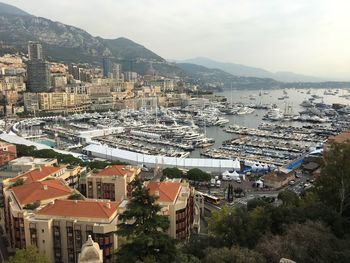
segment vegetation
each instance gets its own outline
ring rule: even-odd
[[[334,145],[325,155],[322,176],[316,180],[316,187],[308,190],[300,197],[292,191],[281,192],[278,197],[283,203],[279,206],[275,206],[271,198],[260,198],[249,201],[246,208],[223,207],[220,211],[214,212],[208,220],[209,236],[192,236],[183,248],[183,252],[194,256],[202,262],[256,262],[277,263],[282,257],[291,259],[299,263],[314,262],[350,262],[350,231],[349,227],[350,222],[349,203],[350,184],[349,180],[350,170],[350,145]]]
[[[119,216],[119,217],[122,222],[118,227],[118,235],[126,238],[126,242],[122,244],[120,248],[117,252],[117,258],[118,262],[172,262],[175,258],[176,255],[175,240],[170,237],[165,231],[169,228],[169,221],[167,217],[160,214],[161,207],[155,203],[156,197],[150,195],[148,189],[143,187],[141,180],[136,180],[131,183],[134,190],[125,212]]]
[[[52,158],[57,159],[59,163],[68,164],[71,166],[79,165],[88,167],[90,169],[102,169],[109,165],[121,165],[126,164],[125,162],[113,161],[114,162],[101,161],[97,161],[87,162],[73,156],[74,155],[66,154],[62,154],[57,152],[52,149],[46,149],[38,150],[33,146],[29,146],[18,144],[16,145],[17,149],[17,153],[19,157],[24,156],[31,156],[37,158]]]
[[[24,249],[16,250],[16,252],[14,256],[10,257],[8,261],[5,262],[7,263],[26,263],[30,262],[41,263],[50,263],[50,260],[45,256],[38,252],[37,248],[31,246]]]
[[[211,175],[197,168],[192,168],[194,169],[189,170],[186,175],[187,179],[194,181],[210,181],[211,177]]]
[[[24,209],[33,210],[34,210],[40,206],[40,201],[36,201],[36,202],[29,204],[25,205],[24,208]]]
[[[317,181],[317,191],[321,201],[332,208],[340,214],[350,217],[350,150],[350,146],[347,144],[333,144],[329,151],[325,152],[324,157],[324,162],[325,164],[322,169],[322,173],[320,177]]]
[[[83,200],[84,199],[82,195],[78,193],[73,193],[75,194],[71,194],[68,198],[70,200]]]
[[[265,263],[265,259],[263,258],[261,254],[253,250],[245,249],[247,248],[234,247],[230,248],[225,247],[217,249],[211,248],[210,248],[206,251],[206,255],[203,261],[205,263],[224,263],[228,262],[233,263]]]
[[[19,186],[24,184],[24,179],[23,178],[19,178],[19,179],[14,182],[16,183],[13,183],[11,187],[14,187]]]
[[[167,168],[163,169],[162,173],[164,177],[171,178],[169,179],[176,178],[182,178],[184,176],[183,172],[179,169],[175,167],[173,168]]]

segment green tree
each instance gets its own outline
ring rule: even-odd
[[[274,263],[278,263],[282,257],[291,259],[299,263],[307,262],[310,263],[316,263],[339,262],[337,261],[333,261],[335,251],[337,251],[337,238],[331,233],[329,229],[319,222],[308,221],[302,224],[295,224],[287,225],[284,234],[272,236],[269,235],[262,238],[257,247],[257,251],[264,255],[268,262]]]
[[[175,259],[176,253],[175,240],[170,237],[165,232],[169,227],[169,221],[167,217],[160,214],[161,207],[155,203],[156,199],[155,197],[150,195],[148,189],[143,186],[141,180],[136,180],[131,183],[133,187],[132,197],[128,203],[125,211],[119,217],[122,222],[118,225],[118,229],[117,233],[121,236],[126,238],[126,243],[121,245],[120,249],[117,252],[117,258],[118,262],[143,262],[146,260],[152,262],[170,262]]]
[[[250,212],[243,208],[233,208],[225,207],[221,210],[213,213],[211,218],[209,219],[208,224],[210,234],[214,235],[217,239],[221,241],[224,246],[229,247],[235,245],[252,248],[256,245],[258,239],[271,228],[271,220],[268,211],[261,207],[256,208]]]
[[[211,175],[197,168],[192,168],[194,169],[189,170],[186,175],[189,180],[196,181],[210,181],[211,177]]]
[[[331,207],[341,215],[345,214],[350,217],[350,152],[350,144],[340,144],[334,143],[329,150],[324,153],[324,164],[322,168],[321,176],[316,180],[316,185],[317,191],[320,197],[323,202]]]
[[[167,168],[163,169],[162,173],[163,175],[164,176],[170,178],[182,178],[183,176],[183,172],[179,169],[175,167],[171,168]]]
[[[284,206],[290,207],[294,207],[299,205],[299,199],[298,195],[294,192],[289,190],[287,190],[280,192],[278,195],[278,200],[279,198],[282,202]]]
[[[16,251],[15,255],[10,257],[8,261],[5,262],[9,263],[26,263],[30,262],[41,263],[50,263],[50,260],[46,257],[38,252],[37,248],[31,246],[24,249],[16,250]]]
[[[206,251],[206,255],[203,261],[205,263],[229,263],[227,262],[234,263],[264,263],[265,261],[261,254],[253,250],[250,250],[246,248],[234,247],[230,249],[226,247],[218,249],[214,248],[210,248]]]

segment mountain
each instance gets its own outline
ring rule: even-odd
[[[286,82],[319,82],[325,80],[320,78],[309,76],[307,76],[290,72],[278,72],[274,73],[260,68],[251,67],[239,64],[231,63],[226,63],[213,60],[203,57],[199,57],[195,58],[189,59],[182,61],[177,62],[184,63],[191,63],[203,66],[210,68],[215,68],[220,69],[231,74],[236,75],[250,77],[268,78],[272,78],[279,81]]]
[[[6,4],[4,3],[0,3],[0,14],[15,15],[19,15],[26,16],[31,15],[18,8],[11,5]]]
[[[238,77],[218,69],[211,69],[192,64],[177,64],[168,62],[158,55],[143,46],[125,38],[108,39],[104,39],[100,37],[95,37],[82,29],[44,18],[31,15],[15,7],[6,4],[0,3],[0,43],[5,44],[0,46],[0,54],[19,51],[26,53],[28,41],[39,41],[43,44],[43,48],[46,56],[50,61],[58,61],[66,63],[72,62],[77,63],[89,63],[100,64],[104,55],[112,56],[116,62],[121,63],[124,70],[136,71],[140,74],[158,74],[171,77],[180,76],[191,82],[210,88],[218,88],[228,87],[232,84],[236,86],[247,87],[267,86],[271,87],[275,87],[277,82],[271,79],[264,79],[245,77]]]
[[[234,87],[235,88],[257,88],[261,89],[266,88],[275,88],[279,87],[280,83],[274,79],[268,78],[263,78],[249,77],[239,76],[233,75],[224,71],[220,69],[213,69],[198,65],[189,63],[177,63],[176,65],[185,72],[189,76],[194,79],[206,83],[210,83],[217,86],[224,88]]]
[[[146,48],[126,38],[108,39],[104,39],[100,37],[95,37],[83,30],[76,27],[52,21],[48,19],[31,15],[15,7],[6,4],[0,3],[0,41],[6,45],[10,45],[19,50],[26,52],[28,41],[40,41],[43,45],[47,57],[54,60],[69,62],[100,62],[103,55],[108,55],[113,57],[117,60],[138,60],[143,59],[161,62],[165,60]]]

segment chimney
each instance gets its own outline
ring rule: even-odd
[[[42,168],[39,164],[39,168],[38,166],[40,173],[42,170]]]
[[[45,191],[48,190],[48,186],[44,184],[43,187],[43,188]]]
[[[110,209],[111,207],[110,202],[107,202],[106,204],[106,208]]]
[[[155,190],[155,196],[158,197],[159,197],[160,193],[159,195],[159,190]]]
[[[78,201],[78,200],[74,200],[74,201],[77,205]]]

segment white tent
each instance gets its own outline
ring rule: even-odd
[[[227,170],[227,172],[226,170],[223,174],[222,172],[223,180],[236,180],[240,178],[238,173],[235,171],[234,170],[232,171]]]
[[[255,184],[258,186],[256,187],[262,188],[263,186],[263,180],[262,182],[259,178],[259,180],[255,181]]]

